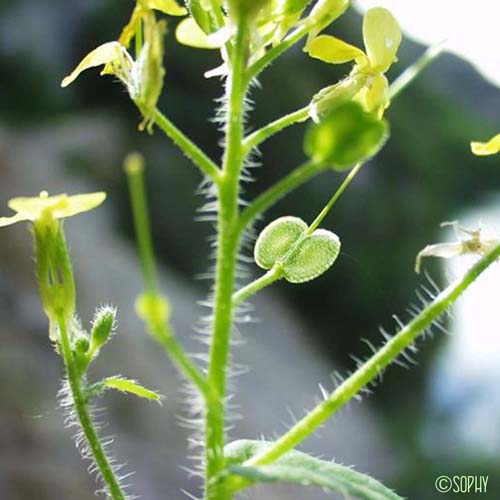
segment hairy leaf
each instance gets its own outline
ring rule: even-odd
[[[262,482],[284,482],[295,483],[307,486],[316,486],[339,492],[347,498],[358,498],[364,500],[403,500],[400,496],[373,478],[355,471],[351,468],[328,461],[319,459],[298,451],[292,451],[287,453],[272,464],[247,467],[241,464],[255,455],[262,452],[272,444],[270,442],[242,440],[231,443],[226,447],[225,451],[231,473],[249,480],[253,483]]]

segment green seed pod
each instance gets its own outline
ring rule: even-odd
[[[267,269],[271,269],[277,261],[283,259],[290,249],[307,230],[308,226],[302,219],[291,216],[286,216],[277,219],[264,228],[257,240],[254,251],[254,257],[257,264],[262,268]]]
[[[94,317],[91,334],[91,344],[93,350],[98,349],[104,345],[110,338],[113,332],[116,320],[116,310],[114,307],[106,306],[97,310]]]
[[[318,277],[330,268],[337,258],[339,253],[341,244],[338,236],[331,232],[323,229],[318,229],[310,236],[305,239],[285,262],[283,266],[284,275],[285,279],[291,283],[303,283],[314,279]]]

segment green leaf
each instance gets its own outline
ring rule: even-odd
[[[342,171],[349,169],[359,162],[364,162],[378,152],[385,143],[389,135],[389,128],[387,122],[367,112],[356,102],[347,102],[337,107],[318,124],[311,126],[308,130],[305,137],[304,150],[314,161],[330,163],[335,170]]]
[[[129,393],[134,395],[161,403],[162,399],[162,396],[156,392],[148,389],[144,387],[137,382],[132,380],[116,376],[114,377],[110,377],[103,380],[102,389],[115,389],[124,392]]]
[[[347,498],[356,498],[364,500],[402,500],[402,498],[384,485],[369,476],[357,472],[351,468],[313,457],[301,452],[293,451],[287,453],[272,464],[247,467],[240,464],[268,448],[272,443],[260,441],[242,440],[228,444],[225,449],[225,454],[229,464],[229,471],[234,475],[242,477],[254,483],[261,482],[284,482],[295,483],[306,486],[316,486],[339,492]]]

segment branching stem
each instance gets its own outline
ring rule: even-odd
[[[75,411],[90,450],[109,494],[113,500],[125,500],[126,497],[120,486],[119,482],[114,472],[107,456],[100,441],[88,410],[86,399],[83,394],[80,375],[76,366],[71,348],[67,326],[63,313],[58,316],[58,323],[60,335],[60,348],[65,365],[70,389]]]
[[[157,109],[153,115],[153,119],[156,124],[187,156],[208,178],[217,183],[219,180],[220,174],[220,170],[216,164],[195,144],[180,130],[163,114]]]
[[[415,341],[418,336],[425,332],[440,315],[444,313],[485,270],[500,257],[500,243],[483,257],[461,278],[441,292],[428,306],[402,329],[367,361],[361,366],[321,403],[296,424],[270,447],[261,454],[254,457],[244,464],[249,466],[266,464],[274,462],[280,457],[297,446],[315,431],[339,409],[349,401],[374,379]]]
[[[308,161],[294,170],[282,179],[269,188],[256,198],[242,213],[240,217],[239,229],[242,233],[257,217],[270,208],[278,201],[292,191],[306,182],[319,173],[325,170],[325,165],[312,161]]]
[[[144,181],[144,163],[142,157],[137,154],[132,154],[127,157],[125,167],[129,184],[129,188],[135,228],[137,238],[145,288],[148,295],[153,302],[160,303],[163,299],[159,294],[156,276],[156,269],[146,197]],[[168,321],[160,321],[155,317],[154,310],[151,310],[147,323],[150,333],[164,348],[166,353],[184,376],[195,386],[206,399],[211,399],[211,391],[205,376],[184,350],[176,338]]]
[[[251,134],[244,141],[244,149],[246,154],[263,142],[285,128],[294,124],[306,121],[309,117],[309,106],[305,106],[305,107],[284,116],[272,122]]]

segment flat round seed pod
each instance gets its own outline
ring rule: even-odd
[[[285,279],[291,283],[303,283],[315,279],[329,269],[337,258],[339,253],[341,244],[337,235],[327,230],[319,229],[302,242],[294,253],[284,264],[283,270]]]
[[[271,269],[277,261],[283,258],[297,240],[307,231],[308,227],[306,223],[301,219],[293,216],[286,216],[277,219],[266,226],[259,236],[255,245],[254,256],[256,263],[262,268],[267,269]]]

